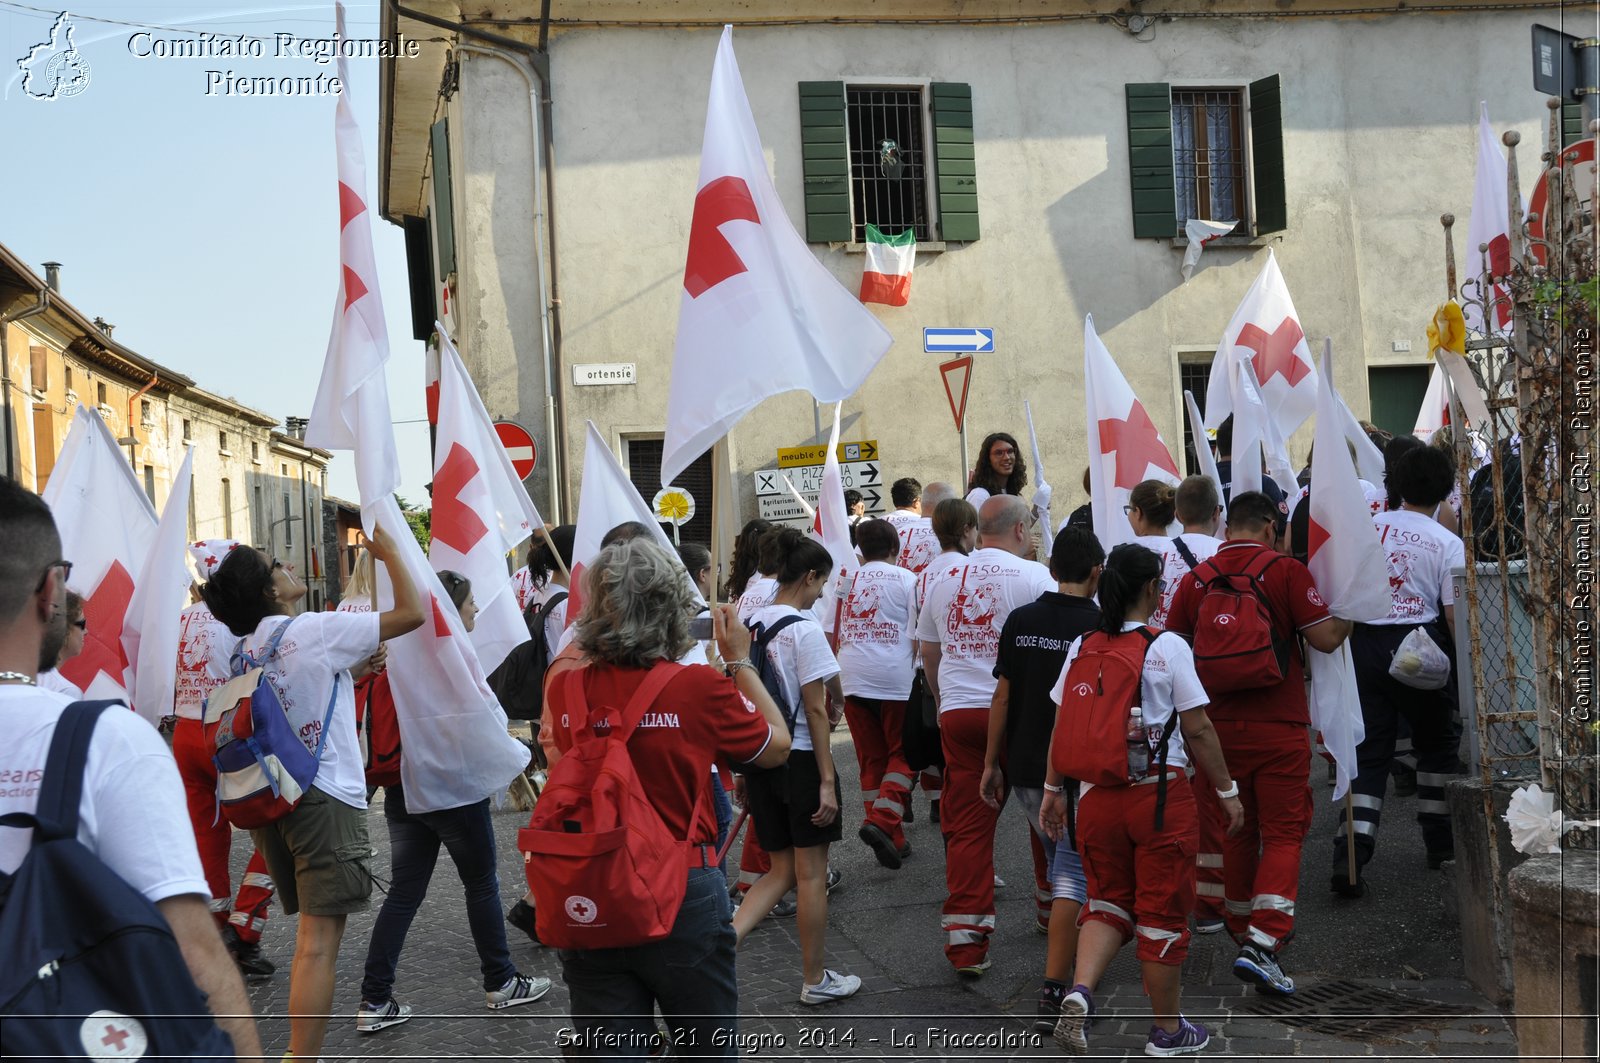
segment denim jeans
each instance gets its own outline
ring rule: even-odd
[[[1041,788],[1013,786],[1012,793],[1027,819],[1030,829],[1042,844],[1050,865],[1053,899],[1065,899],[1083,903],[1087,901],[1086,879],[1080,855],[1064,835],[1058,843],[1043,833],[1039,820],[1045,791]]]
[[[385,788],[385,813],[391,844],[391,884],[377,917],[369,941],[361,1000],[378,1005],[391,999],[398,961],[412,920],[425,897],[442,843],[453,861],[464,888],[469,926],[479,957],[485,991],[498,989],[517,973],[510,956],[500,904],[494,832],[487,799],[471,805],[434,812],[414,814],[407,813],[401,786]]]
[[[726,843],[728,834],[734,819],[734,814],[731,801],[722,785],[720,774],[712,774],[710,788],[711,789],[717,827],[716,851],[720,853]],[[719,863],[719,868],[726,877],[726,858]]]
[[[573,1031],[562,1038],[566,1058],[648,1059],[657,1005],[667,1025],[675,1059],[701,1058],[732,1059],[739,1055],[732,1041],[738,1027],[738,992],[735,963],[735,935],[725,880],[715,868],[690,869],[685,899],[669,936],[661,941],[630,948],[560,951],[564,979],[570,994]]]

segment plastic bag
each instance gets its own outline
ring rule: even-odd
[[[1425,628],[1417,626],[1407,635],[1395,652],[1389,670],[1390,676],[1406,686],[1421,690],[1439,690],[1447,684],[1450,674],[1450,659]]]

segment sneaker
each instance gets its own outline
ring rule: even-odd
[[[829,896],[842,881],[842,874],[830,865],[828,868],[826,876],[826,891]]]
[[[1078,985],[1062,999],[1059,1010],[1059,1018],[1055,1025],[1053,1035],[1055,1042],[1071,1055],[1088,1055],[1088,1043],[1086,1034],[1089,1018],[1093,1011],[1092,993],[1083,985]]]
[[[1048,936],[1050,929],[1050,916],[1041,914],[1036,916],[1034,931],[1041,936]]]
[[[523,900],[519,899],[510,911],[506,915],[506,922],[527,935],[533,945],[542,947],[542,943],[537,935],[535,910]]]
[[[797,901],[786,897],[779,900],[769,913],[770,918],[790,918],[795,916],[797,911]]]
[[[1219,917],[1215,918],[1196,918],[1194,933],[1204,935],[1219,933],[1226,929],[1226,922],[1224,918]]]
[[[855,994],[861,988],[861,978],[851,975],[843,975],[830,969],[825,971],[821,982],[815,985],[803,985],[799,999],[802,1004],[811,1005],[819,1005],[845,999]]]
[[[993,877],[993,887],[996,889],[1000,889],[1006,887],[1006,882],[996,873]]]
[[[485,991],[487,1008],[500,1009],[531,1003],[538,1000],[548,993],[552,985],[550,979],[516,974],[497,990]]]
[[[1330,884],[1333,891],[1341,897],[1355,899],[1363,897],[1366,892],[1366,882],[1364,878],[1358,878],[1354,883],[1350,881],[1347,868],[1342,867],[1333,873]]]
[[[914,823],[915,819],[914,809],[911,795],[908,792],[904,804],[905,808],[902,817],[902,823],[906,824],[910,824]]]
[[[902,865],[902,858],[892,838],[881,828],[871,823],[864,823],[858,833],[859,838],[872,849],[879,864],[887,869],[898,870]],[[833,876],[830,869],[830,881]]]
[[[412,1014],[412,1007],[400,1004],[392,999],[382,1004],[373,1004],[362,1000],[358,1013],[357,1033],[368,1034],[373,1033],[385,1028],[407,1022]]]
[[[964,977],[976,979],[982,976],[991,966],[991,959],[985,955],[985,958],[978,962],[955,968],[956,973]]]
[[[1178,1030],[1169,1033],[1158,1026],[1152,1026],[1144,1053],[1150,1056],[1169,1056],[1199,1052],[1209,1044],[1209,1035],[1204,1026],[1191,1022],[1180,1016]]]
[[[1285,974],[1273,955],[1253,945],[1242,946],[1233,966],[1234,976],[1243,981],[1256,983],[1258,992],[1285,996],[1294,994],[1295,986],[1293,979]]]
[[[1034,1030],[1041,1035],[1051,1034],[1059,1021],[1062,1002],[1068,991],[1064,985],[1047,983],[1041,987],[1037,1005],[1037,1017],[1034,1024]]]
[[[902,860],[908,858],[912,850],[911,843],[906,839],[898,848],[898,853]]]
[[[245,981],[250,984],[260,984],[270,979],[276,969],[274,964],[262,954],[258,942],[247,942],[242,939],[233,925],[226,925],[223,930],[223,939],[228,950]]]

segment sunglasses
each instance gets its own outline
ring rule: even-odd
[[[39,593],[43,591],[51,571],[58,568],[62,569],[62,582],[66,583],[69,579],[73,566],[72,562],[65,560],[58,560],[52,562],[45,567],[34,593]]]

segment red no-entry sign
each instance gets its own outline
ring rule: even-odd
[[[508,421],[499,421],[494,424],[495,431],[513,466],[516,475],[521,479],[526,479],[536,467],[536,449],[534,441],[530,433],[518,424]]]

